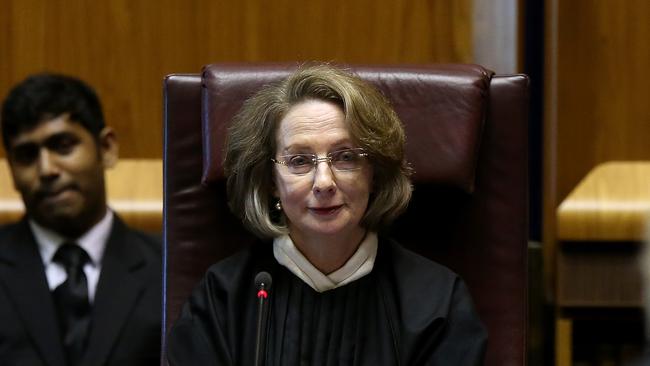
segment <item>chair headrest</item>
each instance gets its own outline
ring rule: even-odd
[[[412,178],[415,183],[429,183],[456,186],[467,192],[473,192],[477,159],[488,99],[492,72],[477,65],[401,65],[397,66],[352,66],[348,69],[377,87],[390,101],[405,127],[407,139],[406,154],[415,172]],[[203,183],[207,185],[225,179],[222,164],[226,129],[231,120],[241,107],[244,101],[264,85],[285,78],[296,68],[297,64],[214,64],[204,67],[202,75]]]

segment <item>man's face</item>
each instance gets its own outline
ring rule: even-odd
[[[104,168],[113,165],[117,157],[117,147],[114,134],[108,127],[104,129],[97,140],[79,123],[70,121],[68,114],[64,114],[55,118],[41,122],[34,128],[11,138],[7,147],[7,153],[15,187],[22,196],[27,213],[30,217],[43,226],[69,237],[76,237],[82,234],[101,219],[106,211]]]

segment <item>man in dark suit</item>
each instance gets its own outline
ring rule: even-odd
[[[0,365],[94,366],[105,365],[159,365],[161,320],[161,246],[159,241],[127,227],[114,212],[107,207],[103,169],[112,167],[117,162],[118,146],[114,131],[104,124],[100,103],[93,89],[75,78],[52,74],[40,74],[28,78],[12,89],[3,104],[0,126],[15,189],[21,194],[27,213],[20,222],[0,228]]]

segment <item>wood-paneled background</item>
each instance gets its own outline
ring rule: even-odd
[[[545,133],[544,206],[544,231],[548,284],[552,287],[554,268],[555,210],[559,204],[586,174],[599,163],[612,160],[650,160],[650,74],[647,69],[650,64],[650,23],[646,20],[650,11],[650,2],[643,0],[615,1],[571,0],[549,0],[547,4],[546,27]]]
[[[121,156],[131,158],[162,158],[162,79],[169,73],[197,73],[203,65],[213,62],[257,62],[319,60],[356,63],[403,63],[472,62],[472,0],[387,1],[367,0],[262,1],[254,0],[97,0],[0,0],[0,98],[4,99],[10,87],[32,73],[46,70],[78,76],[94,86],[103,102],[107,123],[116,128],[121,144]]]
[[[103,101],[107,122],[116,128],[121,142],[121,156],[129,158],[162,158],[162,79],[168,73],[197,73],[203,65],[213,62],[260,62],[318,60],[357,63],[403,63],[478,62],[501,57],[506,53],[498,44],[504,37],[497,29],[505,17],[512,17],[509,7],[520,5],[523,0],[314,0],[308,1],[286,0],[0,0],[0,98],[4,99],[10,87],[32,73],[46,70],[78,76],[94,86]],[[556,207],[585,174],[601,161],[650,159],[650,75],[647,71],[650,60],[650,23],[646,19],[650,11],[650,1],[546,0],[546,41],[544,131],[544,186],[543,191],[546,274],[553,273],[552,257]],[[496,47],[485,47],[485,42],[495,42]],[[487,58],[478,52],[493,52]]]

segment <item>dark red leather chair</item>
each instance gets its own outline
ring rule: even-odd
[[[352,70],[375,85],[390,99],[407,129],[407,156],[414,169],[414,195],[408,210],[392,227],[393,236],[406,246],[449,267],[461,275],[468,284],[480,315],[489,331],[486,366],[524,365],[526,361],[527,311],[527,124],[528,78],[523,75],[500,76],[475,65],[421,65],[417,66],[353,66]],[[164,81],[164,161],[165,195],[164,199],[165,279],[164,310],[166,331],[171,326],[188,296],[209,265],[232,253],[252,238],[229,211],[226,203],[224,178],[221,166],[224,130],[244,100],[262,85],[288,75],[296,65],[216,64],[205,67],[201,75],[170,75]]]

